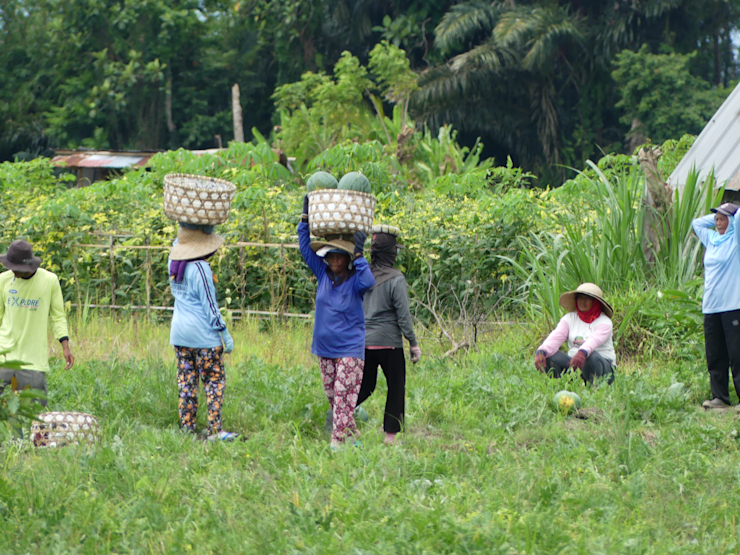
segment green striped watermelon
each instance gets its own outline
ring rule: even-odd
[[[307,191],[310,192],[323,189],[336,189],[338,186],[338,182],[329,172],[319,171],[309,177],[307,184]]]
[[[577,394],[566,390],[562,390],[554,395],[553,400],[553,407],[556,411],[566,415],[570,414],[581,408],[581,399]]]
[[[358,172],[349,172],[342,177],[338,185],[337,189],[356,191],[366,193],[371,193],[371,186],[369,181],[366,176]]]

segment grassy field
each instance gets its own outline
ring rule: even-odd
[[[363,429],[362,447],[332,453],[322,428],[326,408],[316,361],[308,352],[310,333],[304,326],[271,328],[254,323],[235,326],[236,353],[229,359],[224,423],[228,429],[241,432],[245,440],[230,444],[204,444],[177,431],[176,386],[167,326],[128,320],[121,322],[93,319],[73,334],[77,365],[66,373],[56,359],[49,377],[52,410],[80,410],[100,417],[105,435],[97,447],[41,450],[17,444],[0,447],[0,553],[344,553],[641,554],[646,553],[719,554],[740,552],[739,419],[733,414],[706,414],[698,407],[709,391],[703,359],[690,363],[669,360],[623,363],[614,386],[593,390],[574,382],[549,380],[535,371],[531,362],[536,334],[524,327],[507,327],[476,352],[454,360],[439,359],[430,340],[424,341],[425,357],[408,373],[407,430],[398,446],[384,446],[380,429],[384,381],[366,406],[372,418]],[[590,418],[580,419],[555,414],[548,405],[553,393],[566,387],[579,393]],[[686,396],[670,397],[665,389],[676,380],[688,385]]]

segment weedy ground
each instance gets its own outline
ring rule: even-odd
[[[302,553],[654,554],[725,554],[740,552],[738,417],[733,413],[709,414],[698,407],[709,391],[703,359],[689,362],[668,359],[624,363],[613,386],[586,388],[576,380],[551,380],[534,371],[531,357],[536,340],[525,326],[509,326],[487,339],[479,352],[441,359],[442,349],[425,340],[423,362],[408,369],[407,430],[398,445],[385,447],[381,430],[384,380],[366,406],[372,418],[362,429],[362,447],[332,452],[322,428],[327,407],[316,361],[309,353],[310,329],[300,324],[269,325],[254,322],[234,325],[235,353],[229,357],[224,422],[227,429],[240,432],[244,440],[229,444],[205,443],[178,432],[174,367],[167,326],[134,319],[117,321],[94,318],[73,333],[77,364],[66,373],[56,358],[49,378],[50,410],[86,411],[100,418],[104,435],[97,446],[38,449],[17,442],[0,447],[0,553]],[[551,396],[561,388],[576,391],[583,401],[585,418],[565,417],[550,409]],[[687,393],[671,396],[666,390],[675,381],[686,383]]]

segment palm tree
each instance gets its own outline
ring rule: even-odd
[[[413,98],[417,118],[433,126],[449,121],[464,130],[487,135],[517,157],[522,165],[541,170],[581,162],[589,139],[583,139],[580,146],[564,134],[573,135],[576,129],[591,133],[593,140],[605,140],[599,133],[613,123],[610,140],[621,140],[622,131],[616,128],[618,117],[609,96],[611,92],[610,64],[615,54],[625,47],[637,47],[649,37],[662,39],[665,33],[667,17],[683,4],[678,0],[585,0],[555,3],[535,0],[530,2],[469,0],[451,7],[435,30],[435,47],[447,56],[446,63],[423,72],[420,79],[421,90]]]

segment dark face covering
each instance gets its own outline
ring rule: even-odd
[[[378,233],[373,235],[370,252],[371,256],[370,268],[372,272],[376,282],[374,287],[394,277],[403,275],[400,271],[394,268],[397,255],[397,243],[394,235],[383,233]]]

